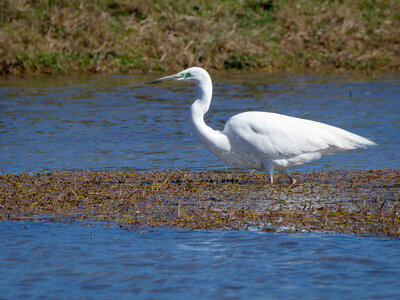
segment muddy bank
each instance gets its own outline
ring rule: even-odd
[[[166,226],[194,229],[247,229],[253,226],[265,231],[319,231],[395,237],[400,235],[400,207],[398,200],[400,193],[400,170],[381,169],[379,170],[359,170],[294,173],[299,183],[293,186],[289,184],[284,177],[278,177],[276,185],[267,185],[264,174],[211,172],[196,173],[179,171],[149,172],[92,172],[88,171],[56,172],[45,174],[4,174],[0,176],[0,219],[19,220],[37,216],[53,219],[57,221],[68,220],[104,221],[118,224],[123,227]]]

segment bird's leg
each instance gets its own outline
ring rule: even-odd
[[[279,172],[283,174],[289,178],[291,182],[291,184],[295,184],[296,182],[296,181],[293,177],[290,172],[287,168],[281,168],[283,169],[279,169]]]
[[[273,162],[271,161],[263,161],[262,166],[263,164],[264,170],[268,173],[269,179],[269,183],[272,184],[274,183],[273,176],[274,169]]]

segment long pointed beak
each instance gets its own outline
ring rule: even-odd
[[[161,78],[155,79],[145,83],[146,84],[154,84],[166,81],[173,81],[177,79],[178,78],[178,74],[173,74],[175,75],[166,76]]]

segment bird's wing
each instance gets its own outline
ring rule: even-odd
[[[232,145],[241,151],[250,151],[259,155],[272,159],[290,158],[296,156],[309,153],[329,154],[365,146],[373,145],[374,143],[364,138],[339,128],[318,122],[273,113],[259,112],[247,112],[233,116],[226,124],[223,133],[227,135]]]

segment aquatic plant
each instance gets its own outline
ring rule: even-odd
[[[116,223],[125,228],[161,226],[169,226],[193,229],[246,229],[255,227],[260,230],[293,232],[304,231],[319,231],[395,237],[400,235],[400,206],[398,201],[400,192],[400,171],[387,169],[381,170],[361,170],[297,173],[298,185],[290,185],[281,177],[277,177],[281,184],[272,186],[265,184],[265,176],[261,174],[247,173],[204,172],[200,173],[177,171],[151,172],[99,172],[81,171],[65,172],[61,171],[42,174],[4,174],[0,176],[0,218],[4,220],[29,220],[33,216],[62,221],[71,220],[102,221]]]

